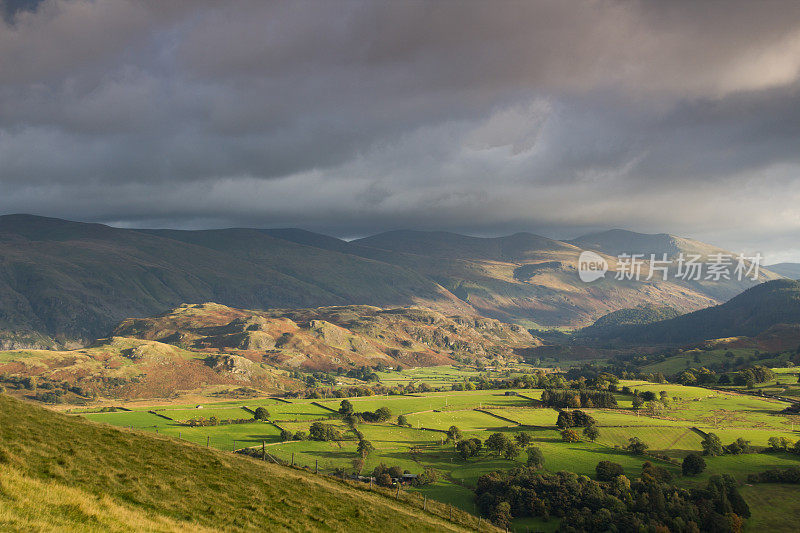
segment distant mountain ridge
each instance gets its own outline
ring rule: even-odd
[[[614,229],[606,231],[587,235],[568,241],[576,246],[585,249],[600,251],[615,256],[625,253],[630,254],[666,254],[671,257],[680,253],[706,256],[717,253],[728,253],[724,249],[698,241],[664,233],[656,234],[645,234],[619,229]]]
[[[770,265],[767,268],[772,271],[787,278],[791,279],[800,280],[800,263],[780,263],[776,264]]]
[[[743,336],[754,337],[778,325],[785,324],[800,324],[800,282],[786,279],[768,281],[749,289],[725,303],[665,320],[643,325],[630,325],[625,328],[611,330],[607,336],[607,340],[615,339],[630,344],[663,344],[684,345],[712,339]]]
[[[181,304],[213,301],[239,308],[258,309],[356,305],[387,307],[420,306],[450,314],[486,316],[531,327],[586,326],[610,311],[650,304],[668,305],[684,313],[717,304],[751,286],[756,282],[702,282],[698,283],[615,281],[612,275],[589,285],[579,281],[575,265],[583,247],[593,246],[615,268],[614,251],[622,247],[626,238],[643,246],[650,237],[619,230],[564,242],[528,233],[492,238],[473,237],[445,232],[399,231],[383,233],[350,242],[300,229],[137,230],[27,215],[0,215],[0,348],[76,346],[106,335],[123,318],[151,316]],[[709,250],[717,248],[677,237],[658,235],[652,244]],[[769,272],[761,280],[777,276]]]

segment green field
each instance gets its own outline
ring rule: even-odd
[[[355,427],[375,448],[362,462],[357,451],[358,437],[337,412],[341,399],[279,401],[269,398],[207,403],[200,410],[193,406],[159,406],[156,412],[172,417],[172,421],[150,414],[143,408],[128,412],[80,414],[85,418],[118,426],[128,426],[227,451],[247,447],[264,448],[269,458],[328,473],[338,471],[370,473],[381,462],[417,474],[430,467],[440,473],[436,484],[404,489],[455,506],[471,513],[475,510],[472,490],[481,474],[523,465],[527,457],[524,451],[512,461],[485,453],[465,461],[456,452],[453,442],[447,443],[444,431],[455,424],[466,437],[485,439],[495,431],[512,435],[526,431],[545,456],[545,468],[552,471],[567,470],[594,477],[598,461],[607,460],[621,464],[629,478],[638,477],[643,461],[652,460],[671,471],[679,485],[694,486],[716,473],[730,473],[743,483],[748,473],[800,464],[800,455],[763,453],[707,458],[708,468],[700,477],[682,478],[679,463],[688,452],[700,452],[703,434],[713,431],[727,444],[742,436],[756,446],[765,446],[770,436],[785,436],[793,442],[800,439],[800,423],[794,432],[795,417],[779,413],[788,403],[760,397],[672,384],[656,384],[640,381],[622,381],[621,385],[659,395],[664,390],[670,399],[667,407],[654,410],[646,406],[637,412],[631,409],[631,396],[616,393],[619,409],[585,409],[597,422],[600,435],[595,442],[564,443],[556,426],[558,410],[539,407],[529,398],[540,398],[542,390],[518,390],[515,395],[496,390],[455,391],[349,398],[356,412],[372,411],[386,406],[393,414],[386,423],[360,423]],[[280,430],[307,432],[313,422],[319,420],[337,427],[345,439],[339,442],[281,441]],[[263,422],[191,428],[180,422],[199,416],[225,418],[248,417],[245,407],[252,409],[262,405],[270,412],[270,422]],[[670,457],[670,461],[629,454],[624,448],[634,435],[650,446],[649,451]],[[453,367],[415,371],[414,378],[464,379]],[[553,529],[558,524],[519,521],[516,528]],[[395,417],[404,414],[411,427],[398,427]],[[758,515],[757,524],[769,520],[769,515]]]

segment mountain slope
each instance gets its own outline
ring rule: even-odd
[[[780,275],[790,279],[800,280],[800,263],[780,263],[778,264],[770,265],[766,268]]]
[[[643,248],[665,249],[671,243],[669,250],[677,249],[714,251],[718,248],[698,242],[671,236],[648,236],[619,230],[610,232],[602,239],[580,239],[570,242],[561,242],[526,233],[496,238],[469,237],[443,232],[395,231],[353,241],[354,253],[361,255],[378,249],[385,255],[380,259],[423,273],[472,306],[480,314],[510,321],[530,321],[541,326],[585,326],[611,311],[651,304],[672,306],[682,312],[688,312],[724,301],[756,283],[750,280],[696,281],[684,282],[672,276],[667,281],[646,279],[647,267],[641,280],[614,280],[614,272],[618,267],[616,256],[618,250],[636,245]],[[576,268],[580,253],[593,242],[603,242],[612,236],[616,247],[608,246],[608,251],[598,249],[610,266],[611,271],[605,278],[589,284],[580,281]],[[761,278],[768,279],[775,275],[765,273]]]
[[[256,231],[198,232],[193,239],[182,240],[145,232],[24,215],[0,216],[0,332],[0,346],[7,348],[34,346],[51,347],[55,344],[41,335],[48,335],[62,342],[84,342],[107,334],[111,327],[126,317],[153,315],[185,302],[214,301],[247,308],[296,307],[358,303],[402,305],[422,304],[448,311],[470,312],[469,307],[432,281],[400,267],[276,239]],[[183,233],[175,232],[170,235],[177,238]]]
[[[631,343],[656,343],[685,344],[711,339],[741,336],[755,336],[778,324],[800,324],[800,282],[782,279],[767,282],[752,288],[723,304],[676,317],[672,319],[641,326],[630,326],[622,331],[616,331],[614,336],[618,339]]]
[[[164,438],[102,426],[42,409],[0,394],[0,530],[134,531],[323,531],[463,531],[462,527],[374,492],[355,489],[322,476]]]

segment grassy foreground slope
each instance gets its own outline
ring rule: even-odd
[[[352,531],[460,531],[461,527],[377,493],[359,490],[325,477],[167,439],[114,429],[52,412],[0,394],[0,530],[165,531],[347,530]]]

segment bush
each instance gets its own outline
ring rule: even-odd
[[[599,481],[610,481],[618,476],[623,474],[624,472],[622,465],[609,461],[600,461],[596,466],[596,474]]]

